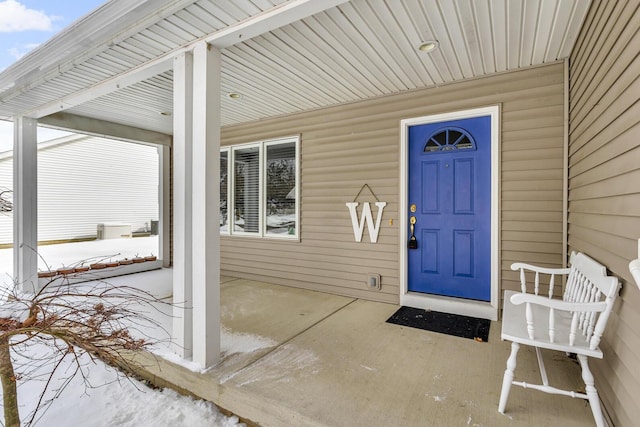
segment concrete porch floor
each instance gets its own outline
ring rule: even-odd
[[[552,426],[586,426],[595,424],[586,401],[513,387],[505,416],[497,412],[501,382],[511,344],[500,341],[500,322],[492,322],[488,344],[386,323],[398,306],[226,277],[221,281],[222,326],[236,334],[250,334],[271,340],[275,344],[252,352],[224,354],[222,362],[202,375],[159,358],[145,359],[146,373],[160,385],[172,384],[261,426]],[[578,364],[560,354],[546,353],[551,384],[575,390],[583,388]],[[515,376],[527,382],[540,383],[534,350],[522,347]]]

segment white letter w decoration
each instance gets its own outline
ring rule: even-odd
[[[361,242],[365,224],[367,223],[368,230],[371,243],[376,243],[378,236],[384,207],[388,204],[385,202],[377,202],[374,204],[378,207],[378,211],[376,219],[375,226],[373,225],[373,221],[370,203],[366,201],[363,205],[362,218],[359,222],[357,211],[356,208],[360,204],[356,202],[346,203],[346,205],[350,212],[354,234],[356,242]]]

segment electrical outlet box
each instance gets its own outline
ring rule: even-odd
[[[379,274],[373,273],[368,273],[367,278],[366,284],[368,289],[375,290],[380,290],[381,288],[381,277]]]

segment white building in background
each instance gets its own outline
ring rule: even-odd
[[[157,221],[159,216],[159,155],[156,147],[91,136],[75,134],[41,143],[38,147],[38,241],[43,242],[93,238],[97,236],[98,224],[130,224],[132,232],[151,231],[152,221]],[[0,153],[0,189],[12,189],[13,152]],[[12,214],[0,214],[0,245],[11,244],[13,236]]]

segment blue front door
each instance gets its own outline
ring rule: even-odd
[[[409,224],[414,221],[412,238],[409,230],[408,261],[408,291],[485,301],[491,301],[491,116],[471,118],[410,126],[408,131],[409,139]]]

